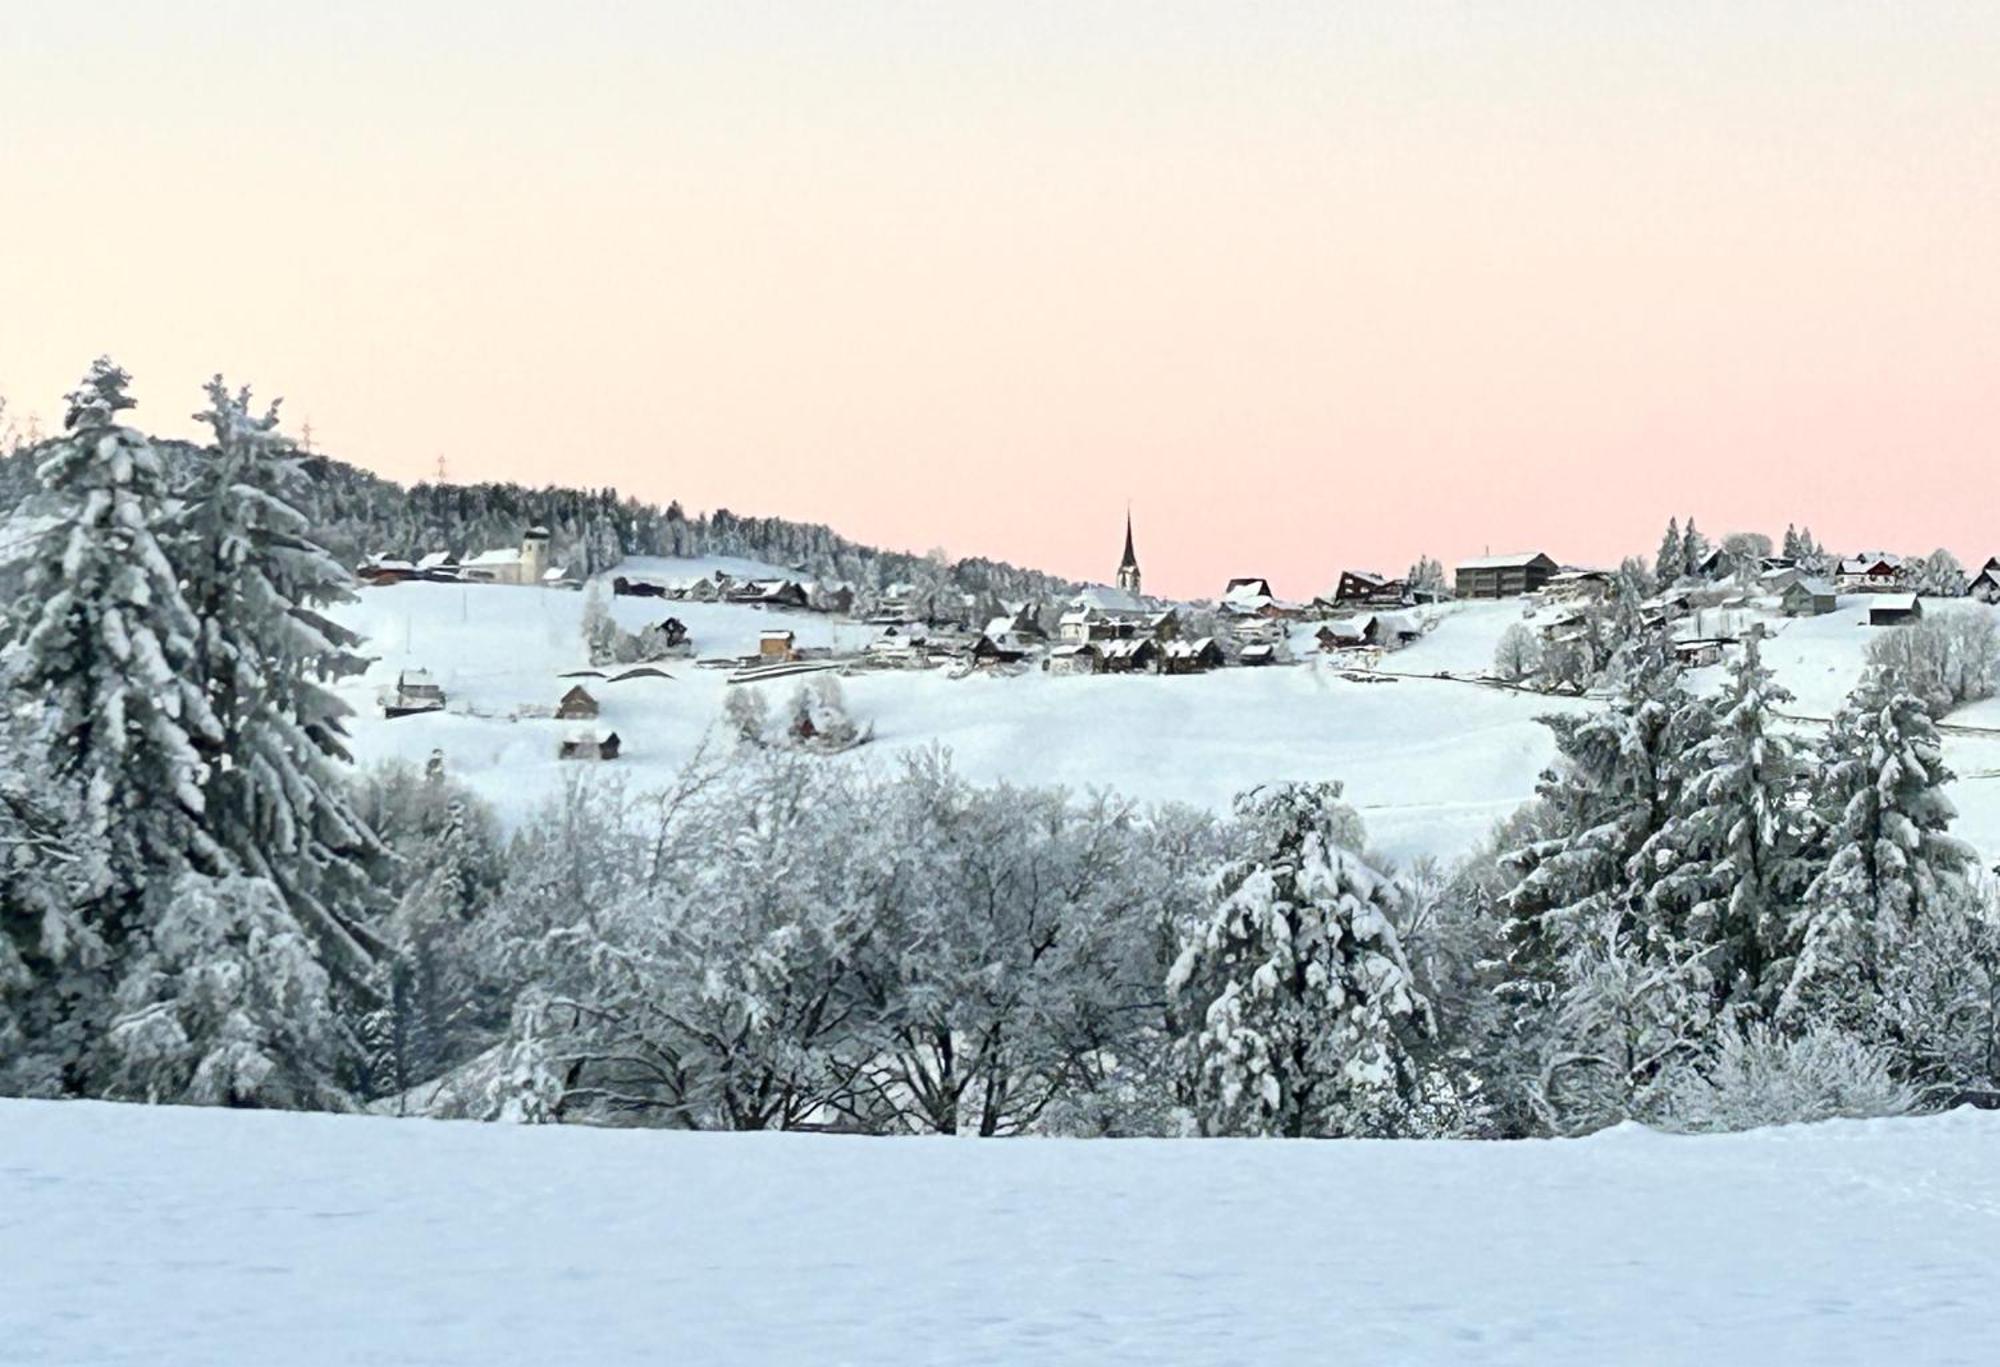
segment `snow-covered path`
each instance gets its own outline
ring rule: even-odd
[[[1510,1144],[872,1140],[625,1132],[0,1101],[0,1362],[268,1364],[867,1363],[1979,1363],[1993,1360],[1995,1288],[2000,1286],[2000,1116],[1971,1114],[1687,1139],[1625,1129],[1584,1141]]]

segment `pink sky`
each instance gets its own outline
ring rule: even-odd
[[[455,477],[616,485],[636,495],[824,521],[861,540],[1110,576],[1129,497],[1150,588],[1192,596],[1253,572],[1296,596],[1329,586],[1339,569],[1534,547],[1580,562],[1652,549],[1667,515],[1692,513],[1710,533],[1808,523],[1833,546],[2000,553],[1992,512],[2000,417],[2000,6],[1766,3],[1330,6],[1029,0],[997,6],[452,3],[245,4],[20,6],[0,22],[0,393],[47,418],[91,356],[108,349],[136,374],[141,421],[180,433],[213,369],[282,395],[332,452],[404,480],[425,476],[442,450]]]

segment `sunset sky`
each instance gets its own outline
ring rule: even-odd
[[[0,22],[0,393],[48,421],[90,357],[107,350],[135,374],[141,424],[182,434],[214,369],[281,395],[330,452],[403,480],[426,476],[442,451],[453,478],[608,484],[647,497],[823,521],[862,541],[1003,558],[1089,579],[1111,575],[1129,498],[1150,589],[1193,596],[1252,572],[1299,597],[1330,586],[1338,570],[1533,547],[1582,563],[1653,547],[1670,512],[1715,533],[1807,522],[1833,547],[2000,553],[2000,4],[1699,3],[861,3],[94,3],[12,0]]]

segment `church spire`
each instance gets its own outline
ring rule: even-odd
[[[1117,572],[1117,583],[1120,588],[1136,596],[1141,593],[1141,575],[1134,547],[1132,522],[1130,509],[1128,505],[1123,556]]]

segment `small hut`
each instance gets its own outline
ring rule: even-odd
[[[620,739],[615,731],[601,737],[592,732],[587,732],[564,739],[559,750],[559,758],[566,760],[589,760],[610,761],[619,757],[621,745]]]

